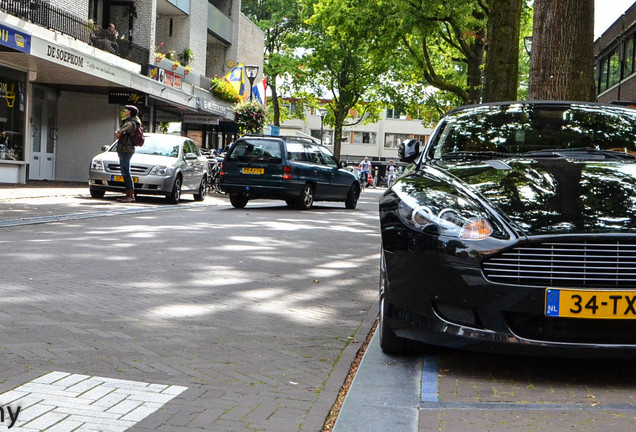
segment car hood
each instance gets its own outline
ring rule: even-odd
[[[173,166],[177,160],[177,158],[139,153],[136,153],[132,155],[131,164],[140,164],[152,166],[156,165]],[[118,153],[114,152],[105,152],[98,155],[94,157],[102,160],[105,162],[119,163]]]
[[[547,160],[531,159],[469,161],[440,165],[430,165],[428,174],[441,180],[445,189],[450,186],[461,195],[472,195],[473,199],[483,198],[496,211],[507,217],[509,222],[525,235],[597,233],[636,233],[636,161],[584,161],[564,158]]]

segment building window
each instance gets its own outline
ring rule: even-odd
[[[392,108],[387,108],[386,114],[386,118],[389,119],[397,119],[406,120],[407,117],[404,109],[394,107]]]
[[[601,59],[598,74],[598,92],[601,93],[619,82],[621,74],[621,66],[618,51],[616,49]]]
[[[623,78],[624,78],[630,75],[634,72],[634,38],[636,34],[632,34],[625,42],[624,47],[624,67]]]
[[[421,135],[400,134],[396,133],[387,133],[385,135],[384,148],[389,149],[397,149],[402,142],[407,139],[411,138],[420,140],[423,145],[426,141],[425,136]]]
[[[376,133],[370,132],[354,132],[353,137],[353,144],[376,144]]]
[[[289,116],[293,116],[295,114],[297,107],[296,102],[286,102],[281,104],[281,107],[286,108],[288,111]]]
[[[331,146],[332,144],[332,135],[333,131],[324,129],[323,131],[323,135],[322,144],[326,146]],[[311,129],[310,131],[310,135],[314,138],[320,140],[320,129]]]

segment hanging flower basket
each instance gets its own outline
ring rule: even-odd
[[[235,106],[236,116],[235,120],[241,134],[256,133],[262,133],[265,126],[266,116],[264,107],[258,101],[246,101],[240,103]]]
[[[214,95],[220,99],[233,103],[239,103],[242,99],[236,92],[233,86],[226,79],[216,77],[211,80],[211,91]]]

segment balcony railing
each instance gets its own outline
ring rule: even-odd
[[[1,0],[0,5],[0,10],[40,26],[65,34],[139,64],[148,63],[149,50],[124,39],[117,41],[116,47],[99,43],[101,38],[92,29],[88,22],[60,8],[51,5],[40,0]]]

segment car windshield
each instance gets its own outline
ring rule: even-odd
[[[170,157],[175,158],[179,157],[179,149],[182,143],[181,139],[175,139],[175,137],[170,135],[146,135],[143,147],[135,147],[135,154],[145,154]],[[116,145],[113,145],[109,151],[116,151]]]
[[[227,160],[232,160],[240,162],[250,162],[258,160],[280,160],[281,156],[281,149],[280,142],[277,140],[260,139],[254,140],[247,139],[242,141],[237,142],[232,149],[229,155],[226,156]]]
[[[429,155],[435,159],[446,158],[461,155],[476,157],[486,156],[497,157],[508,154],[523,155],[553,155],[558,152],[586,152],[595,151],[605,154],[615,152],[631,157],[636,154],[636,110],[628,108],[598,106],[579,104],[511,104],[479,107],[451,114],[444,120],[436,140],[430,148]]]

